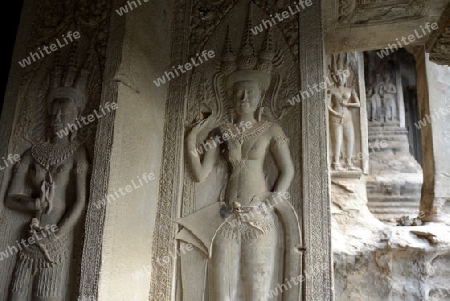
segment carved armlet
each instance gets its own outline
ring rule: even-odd
[[[290,142],[290,141],[288,137],[284,135],[279,135],[281,136],[277,136],[273,138],[272,138],[271,142],[271,146],[279,145],[286,144],[284,143],[289,144]]]
[[[9,189],[8,194],[10,197],[22,199],[28,199],[28,198],[32,199],[31,197],[33,194],[33,190],[30,186],[27,180],[27,175],[29,167],[28,165],[20,161],[14,165],[13,170],[12,180]]]

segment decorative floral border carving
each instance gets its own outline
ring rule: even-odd
[[[394,21],[409,20],[423,17],[426,9],[431,0],[404,0],[400,1],[384,0],[371,0],[370,3],[361,3],[361,0],[339,0],[338,11],[338,24],[342,25],[346,25],[350,24],[355,25],[359,24],[364,25],[375,23],[385,23]]]

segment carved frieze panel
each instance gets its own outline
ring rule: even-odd
[[[203,0],[201,1],[194,1],[191,18],[191,39],[190,54],[194,55],[202,48],[217,26],[221,23],[223,19],[237,3],[237,0],[227,1],[222,0],[218,1]],[[298,49],[298,14],[292,14],[296,12],[296,8],[293,1],[285,0],[255,0],[254,4],[265,13],[264,19],[270,20],[272,14],[279,12],[288,11],[291,7],[291,17],[277,24],[278,29],[289,46],[294,58],[297,59]],[[254,26],[259,25],[259,22],[255,22]],[[232,29],[235,24],[231,24]]]
[[[439,37],[434,45],[430,54],[430,60],[440,65],[450,65],[450,26],[449,24],[443,31]]]
[[[440,65],[450,65],[450,5],[447,5],[439,21],[440,30],[430,38],[429,44],[427,48],[430,53],[430,60]]]
[[[397,21],[410,20],[422,17],[425,15],[425,11],[431,0],[340,0],[338,8],[338,25],[362,24],[360,25],[368,24],[385,23]]]

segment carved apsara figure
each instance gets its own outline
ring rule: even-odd
[[[393,83],[392,78],[389,74],[388,76],[387,74],[385,82],[380,85],[380,94],[383,98],[383,101],[385,113],[385,121],[392,121],[397,120],[397,104],[396,99],[397,89],[395,85]]]
[[[52,86],[47,98],[48,106],[48,128],[46,139],[36,143],[22,155],[22,159],[15,167],[5,203],[10,209],[28,213],[31,221],[26,242],[35,241],[22,249],[15,267],[9,301],[63,301],[68,300],[71,272],[71,264],[75,230],[82,220],[86,204],[89,168],[87,154],[82,142],[77,139],[77,132],[73,131],[68,135],[61,135],[61,130],[74,123],[83,110],[86,103],[85,90],[88,72],[84,70],[79,74],[70,67],[63,79],[60,70],[56,70],[52,79]],[[51,235],[43,233],[50,228],[56,229]]]
[[[270,70],[274,55],[269,35],[258,57],[254,55],[254,51],[249,30],[247,28],[239,56],[235,59],[228,36],[222,60],[222,70],[224,70],[224,85],[234,109],[235,118],[231,122],[220,125],[218,116],[213,115],[195,124],[186,137],[187,150],[196,150],[199,134],[213,128],[203,145],[214,145],[201,158],[190,151],[187,151],[187,161],[195,181],[202,182],[213,169],[216,161],[221,157],[227,162],[229,171],[224,200],[201,209],[177,221],[183,228],[177,237],[181,241],[188,242],[200,247],[208,258],[207,272],[209,276],[205,290],[208,294],[196,297],[211,301],[240,300],[244,301],[269,300],[270,291],[286,278],[301,276],[301,238],[299,224],[295,211],[287,199],[282,196],[286,194],[294,175],[294,167],[290,152],[288,139],[280,126],[272,122],[261,120],[261,105],[265,94],[269,88],[271,80]],[[264,163],[268,154],[272,156],[279,172],[273,188],[266,182],[267,175],[264,171]],[[283,300],[301,300],[301,284],[283,294]],[[183,300],[190,299],[185,296]]]
[[[351,170],[360,170],[352,164],[352,159],[354,150],[355,136],[354,127],[351,108],[360,108],[360,102],[357,94],[355,90],[346,86],[348,76],[350,72],[336,71],[335,69],[338,80],[338,86],[329,89],[327,94],[328,100],[328,108],[330,115],[331,136],[333,140],[332,147],[332,167],[334,170],[341,171],[346,169]],[[342,167],[340,161],[342,148],[343,144],[345,151],[345,168]]]
[[[380,76],[378,73],[376,77],[376,82],[370,86],[367,87],[367,98],[368,116],[368,120],[374,122],[376,122],[380,120],[382,113],[382,107],[380,93],[379,95],[380,89]]]
[[[246,220],[235,227],[232,222],[225,224],[218,233],[214,241],[211,263],[213,300],[238,300],[238,289],[241,284],[245,291],[246,300],[261,300],[271,290],[271,282],[276,265],[275,258],[278,243],[277,220],[273,205],[265,203],[270,200],[263,170],[263,165],[266,154],[268,150],[275,158],[280,174],[273,192],[286,192],[294,175],[294,171],[286,136],[278,125],[265,121],[256,121],[255,113],[261,100],[261,91],[260,84],[251,76],[246,80],[237,81],[233,85],[233,98],[237,115],[236,124],[226,124],[221,126],[216,130],[215,134],[221,137],[224,133],[242,122],[251,122],[252,127],[237,137],[231,137],[224,145],[207,151],[202,162],[191,154],[188,159],[196,181],[202,181],[211,170],[219,154],[223,155],[230,167],[230,175],[226,192],[227,201],[222,209],[233,215],[239,220],[242,213],[256,212],[253,219]],[[196,146],[196,136],[205,124],[214,120],[210,119],[203,122],[192,129],[188,136],[187,147],[193,150]],[[263,213],[259,212],[264,209],[268,210]],[[225,270],[232,271],[226,274]]]

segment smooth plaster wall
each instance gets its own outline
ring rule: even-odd
[[[99,300],[118,301],[135,301],[148,300],[150,281],[150,274],[143,270],[151,265],[152,235],[154,228],[162,153],[165,103],[167,95],[167,86],[156,87],[152,81],[158,77],[168,68],[170,49],[170,29],[172,10],[172,1],[141,1],[142,5],[121,17],[114,10],[127,3],[123,1],[115,1],[112,14],[112,24],[125,20],[125,29],[121,65],[114,79],[119,82],[118,93],[118,108],[116,115],[113,146],[112,151],[109,193],[114,193],[114,189],[125,188],[133,179],[136,184],[140,185],[137,179],[145,173],[154,173],[156,179],[108,204],[107,209],[103,245],[102,264],[99,289]],[[140,271],[144,274],[136,279],[132,274]]]

